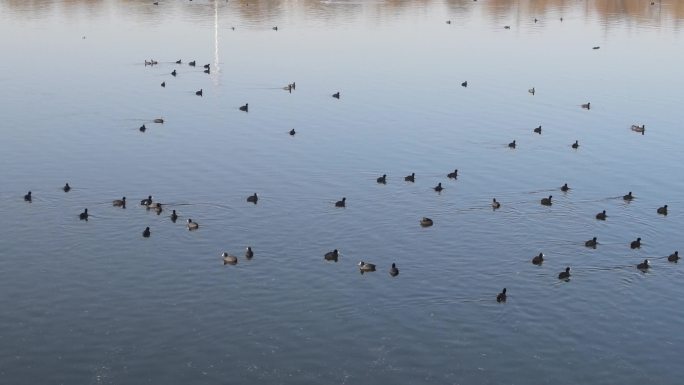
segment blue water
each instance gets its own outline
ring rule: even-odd
[[[0,117],[0,384],[215,384],[219,383],[320,384],[678,384],[683,341],[682,264],[667,263],[666,256],[683,248],[682,112],[684,47],[681,32],[682,12],[677,1],[574,2],[492,1],[191,1],[68,1],[0,2]],[[137,204],[150,194],[165,207],[160,216]],[[223,265],[220,255],[224,250],[239,256],[237,266]],[[324,261],[322,255],[336,247],[342,253],[338,263]],[[377,264],[378,272],[359,274],[358,261]],[[653,267],[644,274],[634,266],[648,257]],[[566,283],[556,277],[568,265],[573,277]],[[503,286],[509,290],[506,304],[494,301]],[[546,257],[542,267],[529,263],[541,251]],[[201,224],[198,231],[187,231],[188,217]],[[632,124],[646,124],[644,136],[629,129]],[[583,246],[594,235],[600,243],[596,250]],[[553,194],[553,207],[540,206],[540,199]],[[631,251],[629,243],[640,236],[643,248]],[[418,223],[426,215],[436,224],[424,229]],[[393,262],[401,269],[398,278],[387,274]],[[126,210],[110,204],[126,195]],[[637,198],[629,204],[620,198],[631,190]],[[255,191],[260,197],[257,206],[245,201]],[[247,245],[255,249],[252,261],[243,257]],[[604,223],[593,216],[604,209],[609,217]],[[670,208],[667,217],[655,213],[665,203]],[[87,222],[77,219],[85,207],[91,215]],[[489,204],[494,197],[503,205],[495,212]],[[140,235],[147,225],[153,234],[147,240]],[[180,217],[175,224],[168,217],[174,208]],[[440,182],[446,188],[439,195],[432,188]],[[333,207],[344,196],[348,207]],[[458,168],[457,181],[445,176]],[[414,171],[416,183],[403,181]],[[31,204],[21,198],[31,189]],[[282,88],[296,81],[294,92]],[[387,185],[375,183],[385,173]],[[248,114],[237,108],[249,102]]]

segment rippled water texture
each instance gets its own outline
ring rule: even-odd
[[[0,384],[680,384],[683,339],[682,264],[669,263],[665,256],[682,249],[683,210],[683,1],[613,1],[199,1],[27,1],[0,1],[0,310]],[[160,215],[137,204],[150,193],[165,209]],[[377,272],[359,274],[358,261],[377,264]],[[222,265],[221,252],[238,255],[238,265]],[[324,253],[339,248],[339,262],[325,262]],[[648,257],[653,268],[643,274],[634,266]],[[556,278],[567,265],[573,274],[567,283]],[[494,297],[506,286],[508,302],[499,304]],[[128,198],[127,208],[112,207],[112,199]],[[541,251],[546,259],[541,267],[529,262]],[[600,241],[596,250],[583,246],[594,235]],[[188,217],[200,224],[199,231],[187,231]],[[421,217],[433,218],[434,227],[420,227]],[[393,262],[401,269],[397,278],[387,274]],[[668,204],[669,216],[657,215],[656,208]],[[77,219],[85,207],[91,215],[87,222]],[[243,258],[247,245],[254,249],[254,259]],[[495,212],[489,204],[494,197],[503,205]],[[636,198],[629,203],[621,198],[631,190]],[[168,217],[174,208],[180,217],[175,224]],[[645,123],[644,135],[629,129]],[[641,236],[641,250],[628,247]],[[259,204],[245,202],[256,191]],[[552,207],[539,204],[552,194]],[[458,168],[458,180],[445,176]],[[594,217],[606,209],[606,222]],[[333,207],[344,196],[346,208]],[[31,189],[31,204],[21,198]],[[415,184],[403,179],[415,172]],[[282,88],[296,81],[292,93]],[[149,225],[151,238],[140,236]],[[387,173],[386,185],[375,181]]]

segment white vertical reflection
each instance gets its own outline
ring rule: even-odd
[[[219,63],[219,37],[218,14],[218,0],[214,0],[215,8],[214,33],[214,62],[213,67],[211,72],[214,83],[218,85],[218,81],[219,79],[218,74],[220,70]]]

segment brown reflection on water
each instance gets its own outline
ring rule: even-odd
[[[485,0],[477,2],[470,0],[380,0],[376,1],[354,0],[234,0],[228,1],[216,0],[220,5],[229,7],[240,15],[244,21],[261,22],[290,14],[303,13],[327,19],[333,17],[345,17],[361,14],[365,10],[371,10],[380,18],[396,16],[397,12],[407,12],[428,7],[445,7],[448,16],[466,16],[478,8],[495,20],[505,17],[518,19],[527,18],[541,18],[552,13],[561,15],[577,12],[608,20],[628,19],[638,22],[656,23],[663,19],[684,20],[684,1],[672,0],[656,0],[653,5],[647,0]],[[186,12],[194,13],[214,4],[214,0],[177,1],[161,0],[158,7],[152,5],[153,0],[5,0],[0,3],[0,9],[9,9],[13,15],[35,18],[47,17],[56,12],[79,15],[100,15],[111,7],[118,8],[125,6],[135,7],[136,11],[144,14],[158,12],[158,8],[169,7]]]
[[[626,18],[638,20],[652,20],[654,16],[658,16],[673,19],[684,19],[684,2],[676,0],[655,0],[653,6],[649,0],[585,0],[581,1],[573,0],[520,0],[516,1],[498,0],[490,0],[481,3],[488,8],[488,13],[498,15],[505,12],[509,16],[514,13],[520,16],[539,17],[549,13],[568,13],[579,10],[603,18],[617,19]],[[459,4],[463,2],[454,0],[448,2]]]

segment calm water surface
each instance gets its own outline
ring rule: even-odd
[[[676,250],[683,250],[683,123],[684,9],[679,1],[501,1],[160,1],[7,1],[0,2],[0,113],[0,384],[681,384],[684,266],[662,259]],[[159,216],[136,203],[149,194],[167,206]],[[219,254],[226,250],[241,256],[237,266],[223,266]],[[356,263],[361,260],[377,264],[378,272],[360,275]],[[335,248],[342,252],[338,263],[325,262],[322,254]],[[647,257],[654,267],[644,275],[633,266]],[[573,269],[569,283],[556,278],[567,265]],[[508,303],[496,304],[495,295],[507,286]],[[127,209],[112,207],[112,199],[129,198]],[[540,268],[529,261],[541,251],[547,259]],[[200,223],[200,231],[186,231],[187,217]],[[436,221],[431,229],[418,226],[423,215]],[[596,251],[583,245],[595,235],[601,242]],[[394,261],[402,272],[394,279],[386,273]],[[247,245],[256,251],[251,262],[241,258]],[[631,131],[631,124],[646,124],[645,136]],[[553,194],[553,207],[540,206],[540,198]],[[244,201],[255,191],[261,198],[256,206]],[[77,217],[86,206],[92,216],[87,223]],[[630,190],[638,198],[627,204],[620,198]],[[656,215],[657,207],[669,204],[669,216]],[[629,243],[641,236],[642,249],[630,250]],[[604,223],[593,218],[602,209],[610,216]],[[295,80],[297,89],[290,94],[281,88]],[[339,198],[347,197],[346,209],[333,207]],[[172,208],[181,216],[175,225],[168,217]],[[489,205],[494,196],[503,206],[495,212]],[[431,189],[441,181],[446,189],[439,195]],[[35,197],[30,204],[21,198],[30,189]],[[147,225],[153,233],[148,240],[140,236]],[[564,194],[557,189],[565,182],[573,189]],[[60,190],[66,181],[74,188],[68,194]],[[458,181],[445,178],[458,167]],[[415,171],[416,183],[402,180]],[[142,64],[152,58],[160,62],[152,67]],[[374,180],[387,173],[386,186]],[[249,102],[249,114],[237,109]],[[531,132],[542,124],[542,136]],[[211,75],[201,72],[211,62]]]

